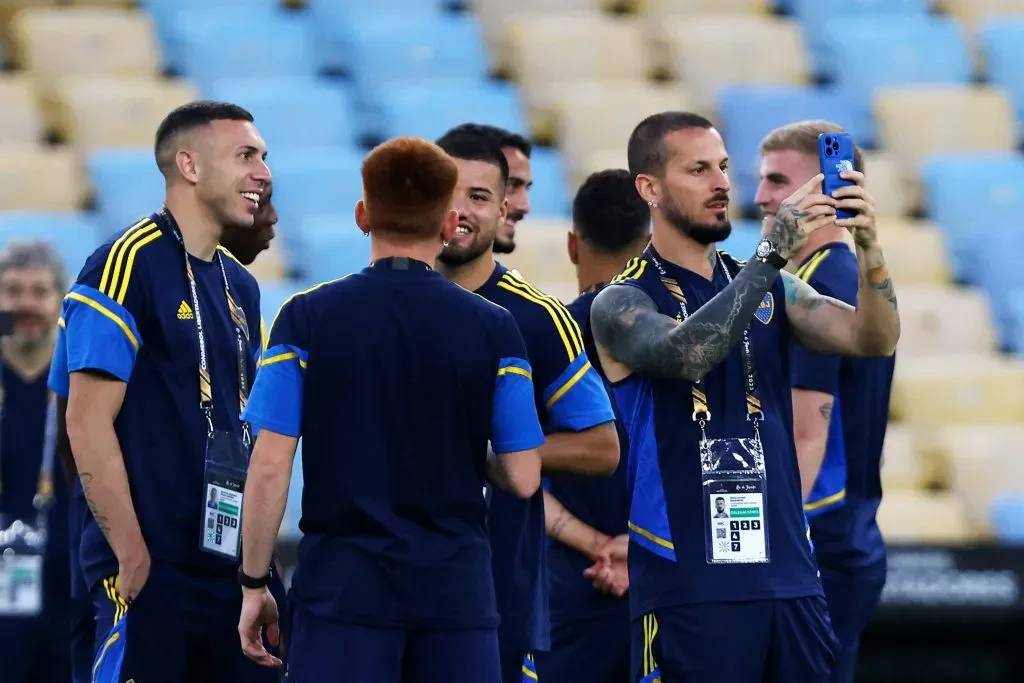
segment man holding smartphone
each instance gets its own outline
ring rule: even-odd
[[[849,358],[814,352],[796,342],[792,343],[790,371],[793,389],[794,436],[807,515],[833,627],[840,645],[832,678],[833,683],[853,682],[860,637],[879,601],[887,573],[885,548],[875,517],[881,498],[880,471],[895,357]],[[761,180],[755,198],[766,219],[772,220],[782,201],[797,187],[819,173],[818,136],[843,132],[839,125],[826,121],[802,121],[771,131],[762,142]],[[858,286],[858,265],[845,228],[835,223],[815,231],[787,268],[820,293],[856,306]],[[874,201],[865,190],[863,216],[874,215]],[[858,172],[865,170],[860,148],[854,147],[854,164]]]

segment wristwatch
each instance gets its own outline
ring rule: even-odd
[[[249,576],[243,572],[242,568],[239,566],[238,573],[238,579],[241,586],[245,588],[253,589],[257,589],[265,587],[269,584],[271,576],[270,572],[259,578]]]
[[[755,254],[756,258],[762,262],[773,266],[782,269],[787,265],[788,260],[779,254],[774,244],[768,239],[763,239],[756,245]]]

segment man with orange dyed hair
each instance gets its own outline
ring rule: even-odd
[[[540,486],[539,446],[545,441],[534,404],[532,373],[522,338],[510,312],[458,287],[431,268],[456,226],[457,214],[450,209],[458,174],[456,164],[438,147],[422,139],[398,138],[375,148],[362,167],[364,197],[355,208],[356,223],[371,240],[371,265],[360,272],[297,294],[284,304],[272,327],[270,343],[243,417],[260,430],[250,465],[242,519],[243,559],[240,575],[244,593],[239,629],[243,652],[268,667],[281,664],[263,648],[262,628],[277,629],[278,607],[266,587],[276,534],[282,519],[296,444],[303,437],[302,537],[291,591],[292,635],[288,656],[288,680],[297,683],[431,683],[437,681],[500,682],[496,607],[486,523],[485,479],[520,498],[530,498]]]

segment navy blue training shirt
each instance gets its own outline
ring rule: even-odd
[[[546,488],[567,510],[584,523],[604,534],[614,537],[626,534],[629,509],[629,499],[626,487],[626,477],[628,453],[628,435],[612,401],[620,447],[619,466],[610,477],[585,477],[566,474],[548,475],[545,480]],[[548,554],[551,621],[555,623],[564,623],[612,614],[628,613],[628,600],[597,591],[591,583],[582,573],[593,564],[585,555],[555,540],[549,539]],[[585,331],[589,325],[590,309],[599,289],[595,289],[582,294],[566,307],[580,328]],[[584,333],[585,346],[589,358],[596,358],[595,353],[588,343],[590,335]]]
[[[517,273],[497,264],[491,276],[475,293],[505,308],[512,314],[523,336],[533,373],[536,406],[545,433],[564,431],[580,431],[614,420],[614,414],[601,379],[592,366],[585,351],[579,327],[562,303],[532,287]],[[501,622],[499,644],[504,653],[548,651],[550,645],[550,625],[547,568],[547,544],[542,491],[525,501],[496,489],[492,494],[488,518],[495,585]]]
[[[834,401],[825,453],[821,469],[805,505],[818,562],[823,573],[832,572],[849,573],[852,569],[885,572],[885,546],[875,518],[882,497],[880,471],[883,446],[888,420],[890,394],[896,358],[845,358],[817,353],[794,343],[791,350],[791,375],[793,387],[834,395]],[[810,255],[797,271],[797,276],[809,283],[818,292],[856,306],[859,278],[856,256],[844,242],[827,244]]]
[[[634,618],[658,608],[685,604],[795,598],[822,594],[802,508],[802,498],[793,435],[791,389],[789,377],[789,326],[785,308],[785,288],[780,276],[764,298],[749,326],[758,378],[758,395],[764,416],[760,431],[765,456],[767,500],[766,509],[770,562],[762,564],[710,564],[706,561],[704,499],[699,450],[700,430],[691,417],[693,410],[690,382],[647,378],[635,374],[613,385],[614,396],[629,433],[628,483],[630,494],[629,536],[630,603]],[[740,345],[704,378],[703,387],[712,419],[707,426],[708,438],[750,438],[754,434],[747,415]],[[644,291],[656,304],[661,313],[681,321],[679,301],[669,293],[654,265],[643,258],[631,260],[610,286],[632,286]],[[711,280],[664,260],[667,276],[676,280],[685,296],[691,315],[729,284],[720,260]],[[734,276],[741,264],[722,252],[722,257]]]
[[[199,404],[199,346],[182,245],[177,242],[163,213],[154,214],[107,241],[91,255],[65,299],[63,312],[68,372],[99,371],[127,383],[125,398],[114,425],[122,451],[135,510],[153,562],[169,563],[196,577],[230,579],[218,585],[232,594],[237,593],[236,562],[200,550],[201,513],[204,509],[204,473],[207,426]],[[214,406],[214,429],[241,434],[235,333],[218,258],[222,259],[234,300],[245,314],[245,333],[251,352],[246,360],[249,379],[254,377],[261,347],[258,285],[252,275],[222,248],[211,263],[189,256],[195,277],[206,336]],[[89,585],[117,573],[118,562],[100,530],[90,518],[86,523],[79,555]]]
[[[378,627],[452,629],[497,628],[498,622],[490,562],[483,491],[488,440],[498,455],[535,448],[544,442],[533,401],[534,393],[524,342],[509,312],[455,285],[423,264],[409,259],[384,259],[358,273],[297,294],[285,303],[272,326],[269,346],[244,416],[256,427],[303,439],[303,479],[298,560],[291,593],[300,606],[323,618]]]

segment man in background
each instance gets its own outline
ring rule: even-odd
[[[895,360],[894,356],[875,358],[847,358],[812,351],[794,342],[790,352],[795,436],[806,513],[833,626],[839,645],[832,683],[853,683],[860,637],[878,604],[886,578],[886,551],[875,517],[881,500],[880,470]],[[786,195],[819,173],[818,138],[820,134],[843,132],[837,124],[821,120],[796,122],[770,132],[762,142],[761,180],[755,199],[767,220],[773,218]],[[847,230],[833,223],[816,231],[790,262],[790,270],[820,293],[852,305],[857,305],[858,277],[857,255],[847,246]],[[855,170],[865,171],[861,150],[855,147]]]
[[[542,681],[578,680],[593,683],[630,683],[630,672],[628,582],[626,559],[629,501],[626,482],[627,434],[616,412],[620,452],[619,465],[612,477],[602,478],[552,474],[545,479],[544,507],[549,543],[549,580],[551,627],[551,651],[537,655],[538,675]],[[577,191],[572,207],[572,229],[568,236],[568,255],[576,270],[580,296],[567,307],[587,338],[591,304],[600,290],[622,271],[627,261],[639,255],[650,238],[650,209],[637,192],[628,170],[603,170],[590,175]],[[585,349],[592,363],[597,354],[590,348]]]

